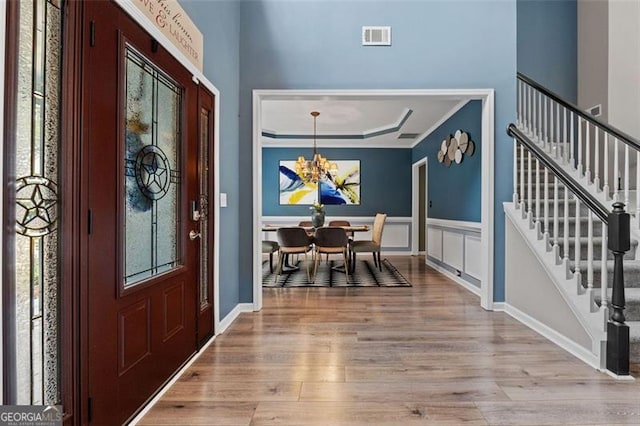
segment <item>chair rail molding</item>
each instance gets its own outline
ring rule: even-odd
[[[482,156],[481,197],[481,219],[482,235],[486,236],[481,243],[481,306],[488,310],[493,310],[494,276],[494,175],[495,115],[495,90],[490,88],[479,88],[477,89],[388,89],[366,90],[295,90],[291,89],[265,90],[253,90],[252,138],[253,142],[253,221],[253,298],[254,310],[259,311],[262,307],[261,262],[261,245],[262,233],[261,229],[262,221],[262,110],[261,105],[263,100],[278,100],[296,97],[300,99],[335,98],[347,96],[351,97],[356,96],[362,99],[373,98],[405,96],[436,97],[461,101],[482,100],[481,130],[482,152],[492,154]],[[385,227],[385,233],[389,230]]]

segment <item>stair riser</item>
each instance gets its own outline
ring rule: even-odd
[[[627,300],[624,312],[625,317],[625,321],[640,321],[640,300]],[[598,294],[595,298],[598,305],[600,305],[601,300]],[[611,296],[611,290],[609,290],[609,299]]]
[[[631,270],[625,270],[625,275],[624,280],[625,288],[640,288],[640,270],[634,268]],[[593,281],[593,288],[600,288],[600,262],[594,262]],[[587,278],[588,278],[586,262],[581,265],[581,281],[584,288],[588,288]],[[608,287],[612,287],[613,278],[613,274],[612,270],[608,270]]]
[[[580,236],[584,237],[587,235],[588,227],[587,229],[588,224],[586,219],[580,221]],[[594,221],[593,228],[593,236],[598,237],[602,236],[602,227],[599,222],[597,225]],[[559,242],[561,245],[564,238],[564,222],[560,221],[558,224],[558,234],[560,238]],[[576,227],[575,222],[569,220],[569,237],[573,238],[576,234]],[[552,239],[553,237],[553,220],[552,216],[549,220],[549,234]],[[544,222],[540,221],[541,226],[540,229],[544,231]]]
[[[593,243],[593,255],[594,260],[599,261],[601,257],[602,243],[599,241]],[[580,242],[580,259],[586,260],[588,253],[588,245],[586,240]],[[635,259],[637,245],[632,245],[631,249],[625,254],[624,259],[629,260]],[[569,244],[569,259],[575,259],[575,239],[570,239]],[[562,239],[559,242],[561,256],[564,256],[564,245]],[[612,260],[614,259],[613,253],[609,250],[607,250],[607,259]]]

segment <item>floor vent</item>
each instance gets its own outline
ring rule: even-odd
[[[601,116],[602,112],[602,108],[601,104],[599,104],[587,109],[587,112],[591,114],[592,116],[597,117]]]
[[[362,26],[362,46],[391,46],[391,26]]]

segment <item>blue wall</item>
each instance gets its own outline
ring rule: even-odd
[[[428,177],[427,181],[429,205],[428,210],[428,217],[433,218],[481,222],[481,116],[482,106],[481,101],[471,101],[412,149],[412,163],[428,156]],[[476,148],[474,154],[470,157],[465,154],[463,161],[459,164],[454,163],[448,168],[437,160],[437,154],[440,149],[442,141],[449,135],[453,135],[457,129],[465,131],[474,142]]]
[[[412,195],[411,190],[412,181],[411,170],[411,149],[382,149],[332,148],[334,149],[320,149],[319,153],[331,160],[360,160],[361,180],[361,205],[332,205],[325,208],[327,216],[372,216],[382,211],[390,216],[411,216]],[[295,148],[262,148],[263,159],[262,163],[263,199],[262,214],[266,216],[292,216],[301,215],[305,216],[310,214],[308,206],[293,206],[279,205],[279,177],[278,168],[280,160],[294,160],[300,155],[311,158],[313,149]]]
[[[517,0],[517,69],[539,83],[572,102],[577,103],[577,0]]]
[[[504,301],[504,217],[502,203],[510,199],[512,191],[512,141],[504,131],[508,123],[515,121],[516,25],[516,0],[406,1],[280,1],[249,1],[241,3],[240,78],[240,188],[240,223],[251,223],[252,211],[251,177],[252,123],[252,89],[367,89],[422,88],[492,88],[496,89],[495,150],[495,301]],[[243,303],[252,300],[252,272],[249,263],[253,255],[251,228],[243,225],[240,231],[240,258],[247,262],[241,273],[240,299]],[[361,47],[361,29],[362,25],[392,25],[392,47]]]
[[[239,271],[239,244],[238,240],[240,215],[238,171],[239,156],[238,145],[239,74],[240,6],[237,1],[203,1],[181,0],[181,5],[203,34],[206,49],[204,55],[204,75],[220,90],[220,123],[216,123],[220,130],[220,190],[229,194],[228,207],[220,209],[220,240],[223,248],[220,252],[220,318],[224,318],[240,301],[239,290],[240,286]],[[243,254],[248,249],[244,247]]]

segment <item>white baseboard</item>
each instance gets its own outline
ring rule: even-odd
[[[498,312],[505,312],[506,310],[506,303],[504,302],[493,302],[492,310]]]
[[[598,357],[587,349],[541,322],[509,304],[505,302],[503,307],[504,312],[565,350],[592,367],[600,371],[600,361]]]
[[[475,286],[464,280],[460,277],[452,273],[448,270],[436,264],[427,258],[426,260],[426,264],[449,278],[469,291],[479,297],[481,297],[481,289]]]
[[[254,307],[253,303],[240,303],[235,306],[233,310],[226,315],[225,318],[220,321],[220,325],[219,329],[216,334],[219,335],[225,332],[226,330],[241,313],[248,312],[254,312]]]

